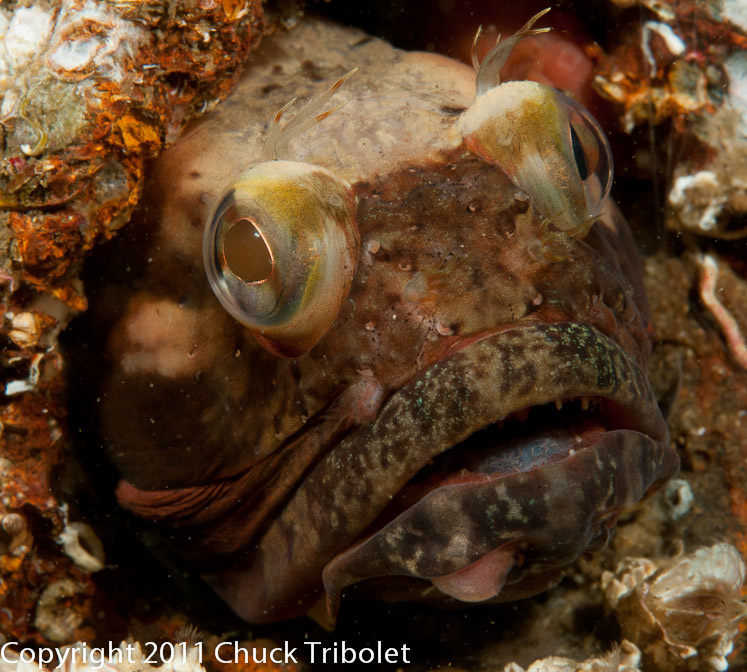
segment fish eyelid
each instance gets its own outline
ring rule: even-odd
[[[514,34],[502,41],[499,33],[496,43],[484,58],[481,64],[478,60],[476,50],[478,40],[482,32],[482,26],[479,27],[473,41],[472,50],[472,64],[476,72],[476,95],[480,95],[500,84],[500,71],[505,64],[513,48],[521,39],[551,31],[551,27],[539,28],[532,28],[535,22],[550,11],[550,6],[536,14],[521,28]]]
[[[263,160],[270,161],[287,158],[287,150],[289,142],[315,124],[324,120],[331,114],[343,107],[346,103],[341,104],[317,115],[317,113],[344,83],[358,71],[357,67],[345,74],[320,95],[312,99],[300,109],[282,126],[281,121],[288,109],[295,104],[298,98],[293,98],[278,111],[270,123],[269,132],[264,145],[263,154]]]

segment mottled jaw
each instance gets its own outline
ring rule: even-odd
[[[580,338],[588,355],[607,358],[585,396],[567,399],[561,373],[552,383],[531,377],[545,394],[560,393],[553,402],[515,409],[434,458],[402,489],[358,542],[339,554],[325,566],[323,577],[330,613],[336,613],[341,590],[367,579],[376,592],[375,577],[404,576],[427,580],[412,583],[411,598],[433,600],[439,593],[463,602],[516,599],[544,590],[559,579],[559,569],[572,562],[583,552],[605,546],[621,511],[641,499],[655,483],[671,476],[678,467],[677,455],[666,445],[667,433],[645,379],[632,361],[615,352],[613,344],[586,327],[564,324],[565,334],[555,347]],[[491,347],[491,338],[471,348]],[[572,358],[559,368],[573,368]],[[614,380],[604,380],[614,367]],[[550,343],[555,335],[543,330]]]
[[[499,332],[469,345],[427,369],[388,399],[374,422],[348,435],[315,466],[261,540],[253,563],[244,570],[210,578],[213,585],[247,620],[273,620],[300,612],[298,595],[314,596],[314,578],[322,574],[330,614],[334,617],[343,588],[382,577],[410,577],[416,587],[411,598],[428,600],[434,595],[467,602],[523,597],[545,590],[578,555],[605,542],[620,512],[678,470],[678,457],[668,446],[668,434],[646,376],[621,347],[589,325],[571,323],[527,325]],[[558,411],[555,400],[577,400]],[[404,599],[398,583],[397,599]]]
[[[571,563],[585,550],[598,550],[607,544],[621,510],[639,500],[655,481],[661,480],[669,449],[661,443],[629,426],[621,409],[605,398],[585,398],[525,410],[486,427],[436,458],[410,481],[383,511],[363,539],[336,556],[324,569],[323,580],[333,614],[342,588],[367,580],[357,591],[362,594],[374,594],[387,586],[385,581],[370,580],[374,577],[406,576],[424,580],[409,585],[409,598],[435,601],[439,594],[464,602],[501,601],[517,599],[544,590],[559,579],[559,569]],[[402,600],[403,584],[399,583],[396,590]]]

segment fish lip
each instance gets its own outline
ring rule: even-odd
[[[516,338],[520,340],[528,333],[543,334],[551,347],[559,345],[572,355],[567,360],[559,362],[561,366],[571,366],[573,357],[583,348],[596,360],[599,353],[589,352],[598,347],[602,352],[601,359],[608,353],[615,359],[604,362],[613,368],[620,383],[627,383],[629,387],[627,398],[616,398],[613,389],[602,380],[603,376],[585,386],[580,377],[571,376],[550,385],[546,394],[534,398],[531,404],[518,403],[509,405],[489,416],[487,420],[474,426],[468,434],[449,444],[444,444],[440,451],[428,454],[430,459],[456,446],[473,434],[500,420],[504,420],[525,409],[552,403],[588,397],[606,399],[628,412],[622,424],[630,425],[630,429],[646,434],[657,442],[666,443],[669,439],[669,431],[645,372],[634,359],[622,346],[590,324],[578,322],[549,323],[533,321],[504,326],[494,331],[460,339],[442,359],[420,371],[391,396],[382,406],[379,417],[385,412],[390,400],[408,394],[414,396],[423,377],[442,377],[442,373],[437,370],[466,355],[483,348],[501,351],[504,339]],[[512,351],[500,359],[512,366],[520,353]],[[485,386],[483,380],[467,380],[467,387]],[[520,379],[533,381],[532,376],[517,372]],[[430,404],[424,401],[421,406],[426,409]]]
[[[319,589],[319,577],[330,560],[355,543],[397,493],[431,460],[484,427],[522,408],[583,396],[611,398],[627,415],[624,422],[659,445],[668,443],[668,431],[645,373],[622,347],[587,323],[568,322],[519,325],[476,340],[422,371],[386,400],[374,421],[348,434],[317,462],[258,541],[257,552],[242,572],[232,572],[232,580],[212,583],[246,620],[265,622],[303,613],[305,606],[299,606],[298,594],[314,595]]]
[[[618,501],[614,511],[608,508],[602,517],[604,522],[599,526],[607,531],[607,540],[623,507],[631,505],[651,491],[659,484],[677,472],[679,461],[676,452],[668,446],[669,433],[647,379],[636,363],[627,355],[619,361],[625,365],[617,369],[623,378],[645,380],[644,393],[632,395],[626,404],[621,405],[622,412],[614,422],[609,416],[599,423],[603,429],[602,438],[595,439],[585,445],[571,448],[567,454],[557,455],[557,462],[548,461],[537,465],[539,469],[556,468],[559,462],[574,462],[577,466],[585,463],[585,467],[590,473],[593,469],[591,454],[597,462],[597,471],[601,471],[599,454],[606,454],[605,459],[610,460],[610,454],[617,450],[621,459],[632,460],[625,454],[628,449],[638,457],[627,466],[630,472],[637,471],[649,472],[636,492],[633,486],[634,495],[632,501],[626,488],[628,484],[622,479],[624,491],[617,500],[613,497],[607,501]],[[528,467],[490,473],[469,474],[469,468],[453,481],[448,479],[422,494],[388,519],[375,521],[345,549],[336,555],[323,569],[323,578],[328,614],[333,621],[336,617],[341,594],[343,589],[366,578],[397,575],[414,577],[432,581],[435,588],[439,574],[434,575],[411,573],[414,561],[412,554],[396,569],[398,563],[386,555],[396,552],[390,542],[393,536],[402,539],[403,534],[416,543],[420,535],[407,527],[400,525],[395,534],[379,545],[379,551],[390,571],[382,572],[345,580],[346,564],[352,562],[354,577],[356,563],[361,566],[358,550],[367,546],[370,540],[376,540],[432,495],[443,495],[446,491],[455,492],[462,488],[473,496],[480,488],[483,494],[497,483],[519,476],[526,482],[526,478],[535,467]],[[435,458],[451,451],[457,451],[476,434],[506,418],[506,414],[490,423],[476,427],[466,439],[444,448]],[[504,547],[499,546],[488,552],[486,558],[501,551],[510,557],[511,551],[501,549],[518,548],[516,541],[507,541]],[[607,340],[607,345],[617,350],[618,355],[626,352],[618,345],[597,332],[593,337],[598,343]],[[586,394],[569,395],[585,397],[592,396],[601,398],[601,403],[614,398],[599,394],[600,389],[589,389]],[[492,341],[494,334],[471,341],[465,348]],[[522,440],[531,441],[531,436],[539,436],[547,434],[539,430],[526,435]],[[460,573],[461,569],[452,567],[443,573],[444,578],[454,572]],[[508,417],[528,408],[522,407],[509,410]],[[547,402],[564,399],[567,395],[559,395]],[[588,326],[571,323],[568,328],[575,329],[574,324],[584,329]],[[492,600],[504,601],[497,596],[503,591],[502,587]],[[644,468],[636,466],[645,462],[651,463]],[[587,545],[581,545],[578,555],[585,550]],[[530,592],[519,595],[526,598],[534,593]],[[490,450],[501,450],[501,443]],[[578,453],[588,453],[579,460]],[[481,555],[474,565],[482,563]],[[427,555],[420,549],[420,557]],[[601,419],[597,410],[597,423]],[[444,537],[444,530],[440,530],[440,536]],[[481,496],[482,503],[489,501]],[[448,593],[442,597],[453,598]],[[582,416],[588,410],[584,406]],[[404,487],[413,481],[417,473]],[[549,571],[545,565],[542,571]],[[460,457],[456,453],[455,462]],[[612,401],[613,406],[618,402]]]
[[[497,602],[526,598],[551,587],[562,577],[562,570],[586,551],[604,549],[622,511],[634,504],[678,470],[679,461],[673,449],[633,430],[613,430],[590,445],[571,451],[558,461],[545,463],[537,470],[498,472],[476,478],[442,483],[409,505],[390,521],[370,528],[328,562],[322,573],[329,618],[335,620],[343,590],[358,583],[393,576],[419,580],[402,599],[418,600],[427,594],[429,602]],[[502,558],[487,586],[488,592],[473,594],[448,590],[452,577],[469,572],[497,552]],[[502,506],[505,517],[498,524],[493,515]],[[582,493],[574,499],[573,490]],[[589,488],[590,481],[598,484]]]

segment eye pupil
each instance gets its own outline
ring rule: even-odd
[[[227,232],[224,239],[223,256],[225,264],[232,273],[247,283],[262,282],[270,276],[273,266],[273,258],[268,246],[253,222],[247,218],[242,218],[235,222]]]
[[[573,125],[570,125],[570,131],[572,148],[576,165],[582,180],[586,180],[590,176],[590,171],[582,143]]]

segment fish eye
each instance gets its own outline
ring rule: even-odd
[[[589,176],[589,167],[586,155],[577,131],[575,129],[572,124],[569,127],[571,137],[571,141],[574,158],[580,176],[582,180],[586,180]]]
[[[460,125],[467,147],[485,160],[500,167],[517,186],[529,195],[535,208],[555,230],[583,237],[601,213],[611,188],[613,169],[611,152],[606,138],[598,123],[584,107],[558,91],[546,85],[529,81],[505,82],[476,97],[475,101],[462,115]]]
[[[316,344],[335,319],[354,277],[359,243],[354,217],[354,201],[349,185],[323,168],[293,161],[270,161],[255,166],[239,176],[220,196],[208,218],[203,241],[204,264],[210,286],[225,309],[249,329],[263,347],[279,357],[298,357]]]
[[[593,217],[600,213],[611,188],[613,169],[612,155],[606,136],[593,116],[580,104],[560,92],[556,92],[559,106],[565,108],[568,121],[568,136],[567,141],[579,176],[584,186],[584,194],[589,215]]]
[[[272,253],[256,224],[250,217],[240,217],[226,232],[223,245],[223,267],[228,269],[246,283],[266,282],[272,273],[273,265]]]

